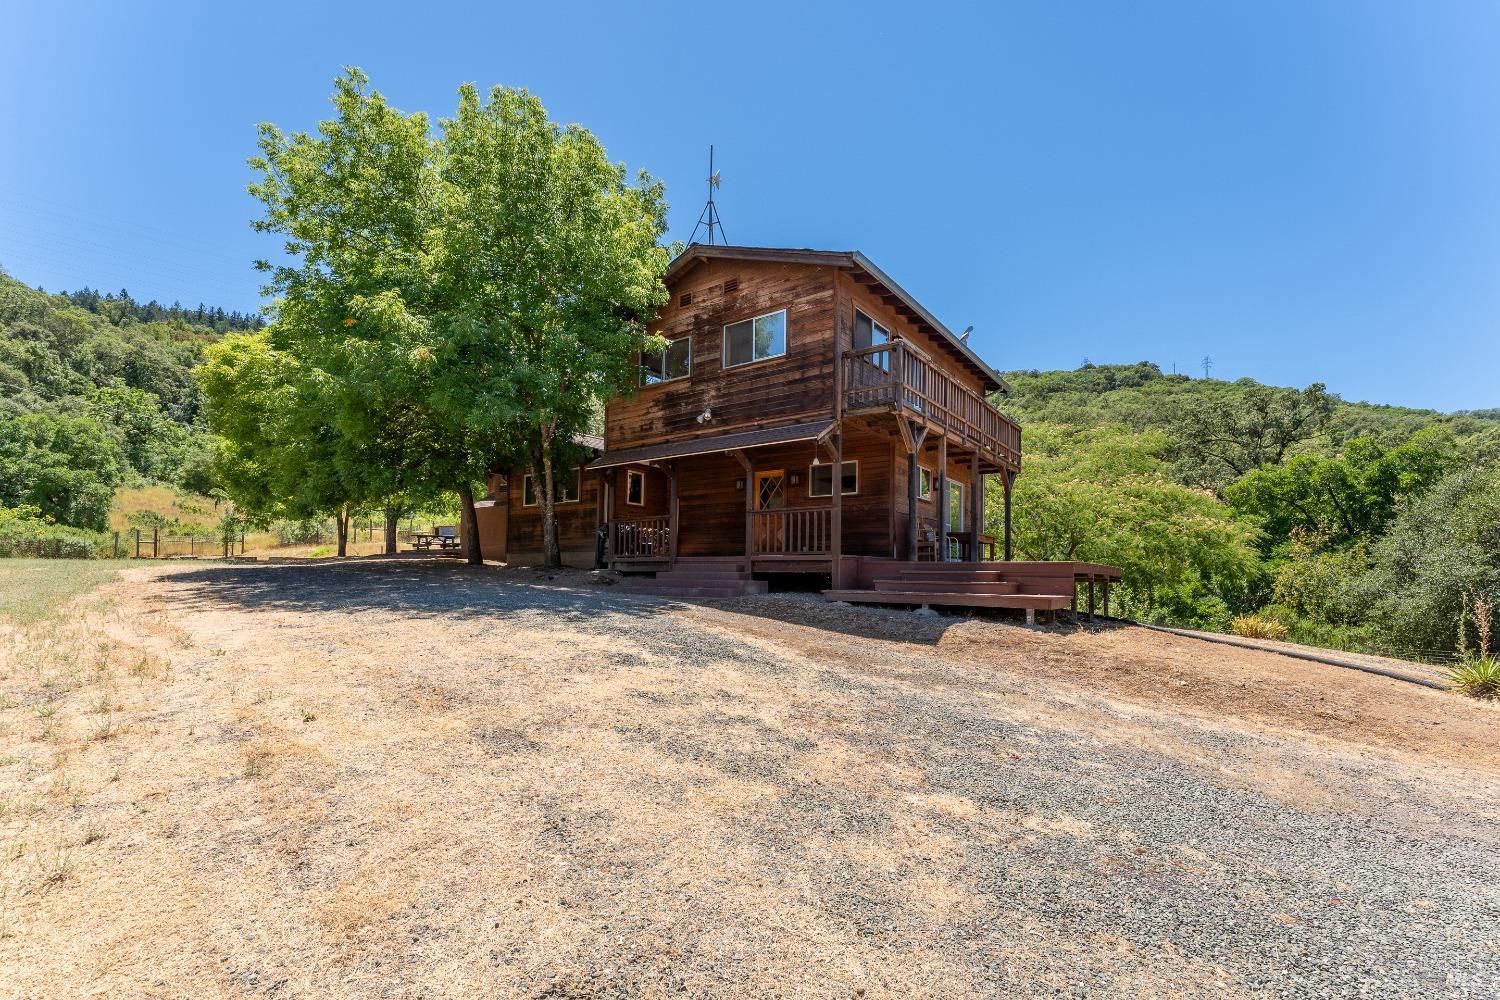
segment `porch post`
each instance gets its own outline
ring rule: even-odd
[[[907,491],[909,514],[907,535],[908,539],[908,560],[914,562],[918,560],[919,540],[919,517],[918,513],[919,493],[919,457],[917,451],[908,451],[908,487]]]
[[[615,515],[614,492],[615,469],[611,468],[602,471],[603,485],[603,514],[605,530],[605,559],[606,565],[613,564],[615,557]]]
[[[832,589],[838,590],[843,588],[842,545],[842,435],[841,429],[832,436],[832,458],[833,456],[830,526],[831,582]]]
[[[1012,490],[1014,479],[1014,473],[1007,470],[1002,472],[1002,481],[1004,488],[1004,561],[1012,561]]]
[[[938,513],[937,550],[934,557],[938,561],[948,561],[947,533],[948,529],[950,501],[947,468],[947,438],[945,429],[939,438],[937,464],[936,486],[938,490]]]
[[[970,468],[970,561],[977,563],[981,561],[980,552],[980,539],[982,523],[982,502],[983,492],[978,449],[976,448],[971,457]]]
[[[747,563],[746,572],[751,571],[753,565],[754,545],[754,520],[755,510],[754,499],[755,487],[753,473],[753,463],[743,450],[735,450],[730,453],[741,465],[745,481],[745,523],[744,552]]]
[[[669,566],[674,566],[677,559],[679,546],[679,507],[677,462],[674,460],[668,464],[669,490]]]

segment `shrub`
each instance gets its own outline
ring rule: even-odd
[[[311,544],[321,542],[323,533],[326,526],[323,521],[310,519],[304,520],[281,519],[273,523],[271,530],[281,545]]]
[[[39,512],[33,507],[10,508],[0,507],[0,558],[20,557],[86,559],[98,558],[106,552],[109,540],[105,534],[56,524],[39,516]]]
[[[1492,657],[1468,659],[1452,669],[1449,673],[1450,683],[1454,690],[1471,697],[1485,699],[1494,699],[1500,696],[1500,658]]]
[[[1288,632],[1287,626],[1275,618],[1267,615],[1251,614],[1235,617],[1231,622],[1231,630],[1235,635],[1247,638],[1281,641],[1286,639]]]

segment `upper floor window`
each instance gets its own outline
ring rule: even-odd
[[[829,464],[820,464],[809,467],[808,493],[810,497],[832,497],[833,466]],[[858,494],[858,461],[846,461],[842,463],[841,492],[844,496]]]
[[[632,469],[627,471],[626,504],[637,506],[645,506],[645,477],[644,472]]]
[[[727,368],[784,355],[786,351],[786,310],[779,311],[745,320],[724,327],[724,355],[723,366]]]
[[[888,343],[890,339],[890,333],[886,328],[861,311],[856,310],[854,320],[853,349],[860,349]]]
[[[579,467],[559,468],[554,470],[555,503],[566,503],[577,502],[580,498],[580,489],[581,476]],[[523,480],[523,506],[529,507],[538,506],[540,502],[539,494],[532,473],[525,473]]]
[[[640,383],[643,387],[668,381],[688,377],[691,371],[691,336],[670,341],[661,351],[643,352],[640,357]]]

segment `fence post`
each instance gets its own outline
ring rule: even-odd
[[[245,534],[243,529],[240,534],[239,545],[240,554],[243,555],[245,551]]]
[[[160,559],[160,531],[159,527],[153,527],[153,559]]]
[[[139,528],[134,529],[135,541],[134,550],[135,548],[134,558],[140,559],[141,533]]]
[[[113,534],[113,546],[112,555],[114,559],[120,559],[120,532],[116,530]]]

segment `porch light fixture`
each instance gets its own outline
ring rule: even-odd
[[[744,491],[746,483],[745,479],[741,478],[736,480],[736,489],[739,491]]]

